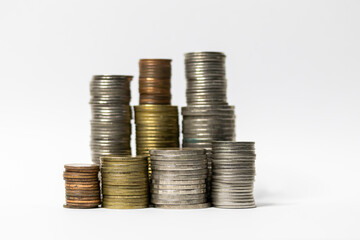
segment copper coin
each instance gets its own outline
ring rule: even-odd
[[[72,196],[66,195],[66,199],[68,200],[79,201],[99,201],[100,199],[100,195],[96,196]]]
[[[99,165],[95,164],[68,164],[64,165],[66,172],[81,172],[85,173],[87,172],[91,173],[99,171]]]
[[[99,204],[64,204],[63,207],[66,208],[81,209],[96,208],[98,208]]]
[[[99,189],[95,190],[76,190],[66,189],[66,195],[69,196],[98,196],[100,195],[100,191]]]
[[[100,204],[101,202],[101,200],[100,199],[90,200],[72,200],[66,199],[66,203],[69,204],[94,204],[94,205],[96,204]]]

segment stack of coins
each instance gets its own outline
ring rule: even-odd
[[[171,105],[171,93],[170,91],[171,85],[170,81],[171,77],[171,59],[141,59],[139,62],[140,71],[139,82],[140,104],[148,104]]]
[[[151,202],[155,207],[160,208],[188,209],[193,208],[202,208],[209,207],[209,203],[207,203],[206,185],[207,171],[207,163],[205,151],[204,149],[163,149],[161,150],[150,150],[151,166],[152,171],[151,194]]]
[[[213,143],[212,156],[213,165],[212,198],[212,202],[215,207],[224,208],[252,208],[256,206],[253,195],[253,188],[255,176],[255,156],[254,142],[235,142],[219,141]]]
[[[142,105],[134,107],[135,111],[137,155],[149,154],[149,149],[171,147],[179,147],[179,135],[178,114],[178,110],[177,106],[163,105]]]
[[[220,52],[194,52],[185,54],[185,65],[187,84],[186,96],[188,105],[227,105],[226,89],[227,87],[225,73],[225,55]]]
[[[235,121],[234,106],[222,105],[217,105],[197,106],[192,106],[182,107],[183,123],[183,147],[192,147],[196,148],[199,147],[204,148],[211,149],[212,145],[211,146],[212,141],[234,141],[235,137]]]
[[[99,181],[98,176],[99,170],[99,166],[94,164],[68,164],[64,166],[65,170],[63,174],[65,182],[66,196],[66,203],[63,207],[70,208],[94,208],[98,207],[101,203]]]
[[[131,155],[131,148],[130,144],[131,132],[131,123],[132,113],[129,104],[131,96],[130,93],[130,81],[132,80],[132,76],[117,75],[98,75],[93,77],[90,84],[92,116],[91,127],[91,140],[92,158],[93,162],[98,163],[100,162],[99,156],[114,155]]]
[[[127,156],[106,156],[101,158],[102,193],[103,195],[103,207],[107,208],[124,209],[147,208],[149,200],[148,195],[149,190],[148,187],[148,173],[147,156],[139,156],[135,157]]]
[[[200,148],[211,149],[213,141],[235,141],[235,120],[234,107],[228,105],[226,92],[227,88],[227,81],[225,75],[225,54],[220,52],[194,52],[185,54],[185,70],[187,81],[186,97],[188,106],[182,108],[183,122],[183,147]],[[209,192],[211,191],[211,167],[209,166],[209,180],[208,184]],[[211,158],[209,158],[209,164],[211,163]]]
[[[178,110],[177,106],[163,105],[140,105],[134,107],[135,112],[136,134],[136,141],[137,155],[149,155],[149,150],[154,149],[172,147],[179,147],[179,133],[178,114]],[[149,158],[149,177],[151,177],[151,163]]]

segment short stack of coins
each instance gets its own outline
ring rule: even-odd
[[[235,138],[235,121],[234,106],[222,105],[216,105],[212,106],[208,105],[206,106],[188,106],[182,108],[183,122],[183,147],[202,148],[211,149],[212,145],[211,146],[212,141],[233,141]]]
[[[134,107],[135,111],[136,137],[137,155],[149,154],[149,149],[159,148],[174,147],[179,147],[179,133],[178,114],[178,110],[177,106],[163,105],[142,105]]]
[[[207,201],[206,187],[207,169],[207,163],[205,149],[162,149],[160,150],[150,150],[151,167],[152,171],[151,194],[151,203],[157,208],[189,209],[210,207],[210,205]]]
[[[65,181],[66,199],[66,203],[63,207],[70,208],[94,208],[98,207],[101,203],[100,192],[99,180],[98,176],[99,172],[99,166],[95,164],[68,164],[64,166],[65,170],[63,176]]]
[[[131,155],[131,148],[130,144],[131,134],[131,125],[132,113],[129,104],[131,98],[130,89],[130,83],[133,77],[132,76],[118,75],[97,75],[92,78],[90,85],[92,114],[91,127],[91,139],[92,159],[94,163],[100,163],[100,156],[113,155]]]
[[[145,104],[167,105],[171,105],[171,94],[170,90],[171,86],[171,59],[141,59],[139,62],[140,72],[139,81],[140,105]]]
[[[212,195],[212,202],[214,207],[225,208],[251,208],[256,207],[253,195],[253,188],[255,177],[255,161],[256,155],[255,153],[254,142],[240,142],[219,141],[213,142],[212,155],[213,166]]]
[[[127,156],[106,156],[101,158],[102,193],[103,195],[103,207],[117,209],[129,209],[144,208],[148,207],[149,202],[149,198],[148,194],[149,190],[148,177],[148,169],[147,156],[139,156],[135,157]]]
[[[226,95],[227,84],[225,74],[225,54],[220,52],[192,52],[185,54],[185,67],[187,82],[187,88],[186,93],[187,105],[227,105],[227,93]]]
[[[178,110],[177,106],[163,105],[140,105],[134,107],[135,112],[136,134],[136,141],[137,155],[149,155],[149,150],[154,149],[172,147],[179,147],[179,131],[178,114]],[[149,177],[151,175],[150,160],[149,162]]]

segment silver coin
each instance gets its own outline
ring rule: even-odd
[[[197,194],[206,193],[206,188],[190,189],[160,189],[152,188],[150,192],[153,194]]]
[[[173,186],[173,185],[193,186],[200,186],[203,184],[205,184],[205,179],[197,180],[162,180],[152,179],[152,184],[155,185],[164,186],[168,185]]]
[[[206,203],[207,200],[204,198],[200,199],[184,200],[171,201],[165,200],[156,200],[151,198],[151,203],[156,205],[154,206],[156,207],[158,205],[186,205],[201,204]]]
[[[178,205],[174,205],[160,204],[156,204],[155,206],[156,208],[171,209],[195,209],[206,208],[210,207],[210,203],[201,203],[199,204],[194,204]]]
[[[186,149],[182,148],[184,149],[161,149],[151,150],[150,153],[152,155],[163,155],[167,156],[172,155],[178,156],[179,155],[183,156],[186,155],[198,155],[205,154],[205,150],[203,149]]]
[[[175,174],[166,175],[159,173],[155,171],[151,173],[151,178],[154,179],[164,181],[173,181],[177,180],[182,181],[202,180],[206,179],[207,175],[207,174],[189,175],[173,175]]]
[[[194,189],[202,189],[206,188],[205,179],[204,181],[203,179],[204,183],[198,184],[189,184],[183,185],[185,184],[179,185],[181,184],[160,184],[154,183],[152,180],[151,187],[154,189],[172,190],[178,190],[185,189],[189,190]]]

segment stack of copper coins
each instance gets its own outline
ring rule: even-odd
[[[98,207],[101,203],[99,181],[98,174],[99,176],[99,165],[93,164],[69,164],[64,166],[65,168],[63,175],[65,181],[66,197],[66,204],[64,204],[64,207],[69,208],[94,208]]]
[[[171,103],[171,91],[170,93],[171,83],[170,81],[171,77],[171,59],[141,59],[139,62],[140,71],[139,82],[140,104],[170,105]]]

